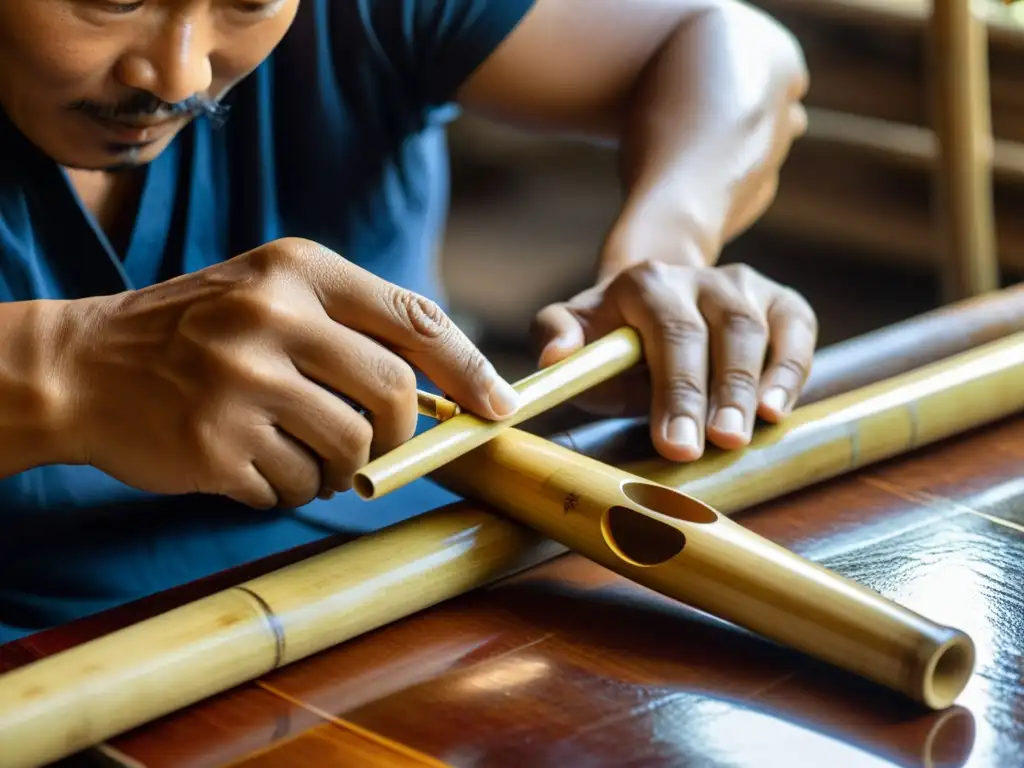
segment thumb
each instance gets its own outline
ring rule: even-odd
[[[535,320],[535,333],[541,348],[538,364],[540,368],[545,368],[564,359],[584,346],[585,342],[585,333],[579,320],[562,304],[553,304],[540,311]]]

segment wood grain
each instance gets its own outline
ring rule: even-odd
[[[1024,686],[1021,682],[1020,652],[1024,639],[1020,585],[1024,584],[1024,535],[990,518],[1008,518],[1024,506],[1020,469],[1024,445],[1024,420],[1012,420],[762,506],[736,518],[754,531],[917,608],[964,627],[979,641],[979,671],[956,707],[944,713],[928,713],[878,688],[647,591],[576,555],[566,556],[484,590],[451,601],[269,675],[257,684],[453,766],[486,766],[757,765],[960,766],[1015,766],[1024,734]],[[257,765],[359,765],[361,752],[318,725],[315,731],[259,755]],[[172,723],[193,713],[172,717],[112,743],[153,768],[174,764],[137,748],[143,735],[152,744],[183,736]]]

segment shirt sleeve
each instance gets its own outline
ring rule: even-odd
[[[395,89],[390,95],[406,101],[405,107],[414,111],[427,110],[451,100],[457,90],[514,29],[534,4],[534,0],[339,0],[359,16],[355,26],[348,29],[363,37],[362,43],[374,54],[369,58]],[[341,38],[349,37],[342,28]]]

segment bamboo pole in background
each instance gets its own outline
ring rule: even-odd
[[[986,24],[973,13],[972,0],[933,0],[931,23],[931,61],[934,74],[935,128],[939,146],[934,206],[938,246],[943,254],[942,272],[947,301],[951,301],[995,290],[999,283],[992,190],[992,136]]]

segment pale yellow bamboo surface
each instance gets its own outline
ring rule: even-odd
[[[252,581],[0,676],[0,738],[6,768],[43,765],[288,663],[565,552],[565,547],[501,516],[483,503],[469,501],[425,514]],[[655,461],[629,467],[633,472],[676,487],[728,514],[923,444],[1024,409],[1024,333],[945,361],[796,411],[784,425],[760,430],[748,450],[713,455],[686,468]]]
[[[957,699],[973,673],[975,643],[963,631],[936,623],[759,536],[684,493],[592,459],[531,434],[516,430],[500,435],[476,451],[457,459],[437,472],[443,483],[462,495],[486,501],[521,522],[628,579],[794,649],[898,691],[934,709],[945,709]]]
[[[523,379],[513,385],[521,399],[521,407],[513,416],[499,421],[489,421],[468,413],[461,413],[431,428],[369,463],[354,476],[354,488],[361,497],[368,499],[378,498],[429,473],[456,457],[464,454],[484,443],[503,430],[527,420],[636,365],[642,358],[642,346],[638,334],[632,328],[623,327],[589,344],[564,360]]]
[[[289,663],[564,552],[564,548],[473,503],[459,503],[356,540],[293,565],[0,676],[0,767],[15,768],[43,765],[96,744],[139,725],[260,676]]]

